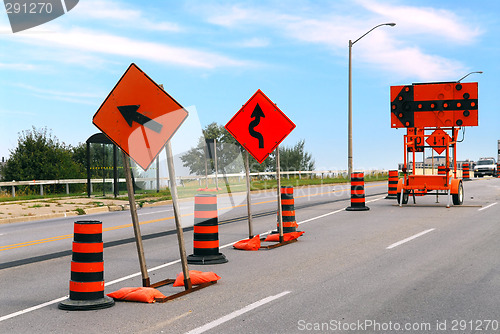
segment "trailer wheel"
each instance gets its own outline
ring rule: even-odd
[[[403,192],[402,203],[402,204],[406,204],[408,203],[409,193],[407,192]],[[397,195],[397,201],[399,205],[401,202],[401,192],[398,192]]]
[[[463,188],[463,184],[461,180],[460,181],[458,186],[458,190],[457,194],[452,194],[452,197],[453,205],[462,205],[463,203],[464,195]]]

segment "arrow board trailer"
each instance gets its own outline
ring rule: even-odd
[[[454,205],[463,205],[463,183],[457,172],[457,146],[459,130],[466,126],[478,126],[478,83],[443,82],[443,83],[423,83],[401,86],[391,86],[391,128],[407,128],[407,133],[404,137],[404,162],[402,170],[404,177],[398,181],[397,200],[400,205],[407,204],[410,194],[415,204],[415,197],[431,194],[447,194],[449,208],[452,199]],[[431,150],[431,171],[429,175],[426,171],[427,163],[425,153]],[[423,158],[421,169],[417,168],[416,153],[422,154]],[[434,152],[443,156],[434,158]],[[438,173],[434,174],[436,164]]]

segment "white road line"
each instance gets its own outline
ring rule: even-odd
[[[0,317],[0,322],[32,311],[60,302],[64,300],[70,296],[66,296],[48,302],[31,307],[17,312],[13,313]]]
[[[365,202],[368,203],[369,203],[377,201],[383,199],[385,199],[385,196],[378,198],[368,201]]]
[[[0,317],[0,322],[21,315],[59,302],[64,300],[69,297],[66,296],[41,304],[10,314]],[[141,276],[141,272],[136,272],[136,273],[105,283],[106,288],[107,287],[120,282],[136,277]],[[344,211],[346,209],[341,209],[332,212],[315,217],[306,220],[298,223],[298,224],[302,224],[334,214]],[[179,259],[150,269],[148,269],[148,273],[179,263],[181,259]],[[237,241],[235,241],[219,247],[219,249],[223,249],[231,246]],[[262,236],[271,233],[271,230],[260,234]]]
[[[170,212],[168,211],[172,212],[173,210],[174,209],[169,209],[167,210],[158,211],[143,213],[139,213],[138,216],[147,215],[161,213],[166,212]]]
[[[493,203],[489,205],[485,206],[487,207],[483,207],[479,209],[477,210],[480,211],[481,211],[491,207],[497,204],[497,202],[496,202],[494,203]]]
[[[435,228],[432,228],[419,233],[407,238],[390,245],[385,249],[391,249],[419,237],[428,233],[435,230]]]
[[[185,334],[200,334],[205,332],[220,325],[237,317],[259,307],[268,303],[284,296],[290,293],[292,291],[285,291],[281,293],[273,296],[267,297],[249,305],[239,310],[233,312],[227,315],[213,321],[204,325],[194,329]]]
[[[344,209],[341,209],[325,214],[315,217],[296,223],[299,225],[312,221],[332,215],[346,210]]]

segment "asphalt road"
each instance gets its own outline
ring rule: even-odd
[[[417,204],[398,207],[395,200],[383,199],[387,184],[370,184],[366,186],[368,212],[349,212],[344,210],[349,203],[346,185],[296,190],[296,218],[305,234],[297,242],[276,249],[248,252],[232,249],[232,243],[248,236],[244,196],[219,197],[221,251],[230,261],[225,264],[202,266],[191,265],[190,269],[215,272],[223,278],[217,284],[164,304],[147,304],[119,302],[112,308],[95,311],[61,311],[56,305],[68,292],[72,224],[75,219],[61,219],[0,226],[0,292],[0,332],[5,333],[207,333],[297,333],[305,332],[398,333],[500,333],[500,251],[500,179],[485,178],[464,183],[465,199],[463,206],[447,208],[445,196],[437,204],[435,196],[417,197]],[[141,279],[129,216],[125,211],[85,217],[103,221],[106,293],[127,286],[141,286]],[[170,232],[173,228],[172,211],[168,206],[139,210],[148,268],[153,282],[174,277],[181,271],[176,235]],[[276,203],[274,193],[264,193],[253,196],[254,232],[264,233],[274,228]],[[192,202],[181,202],[187,252],[192,254]],[[167,286],[158,289],[167,295],[183,290]]]

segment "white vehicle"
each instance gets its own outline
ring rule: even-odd
[[[496,176],[497,174],[497,167],[495,159],[491,157],[487,157],[489,158],[482,158],[478,160],[474,168],[474,177],[483,177],[481,176],[487,175]]]

